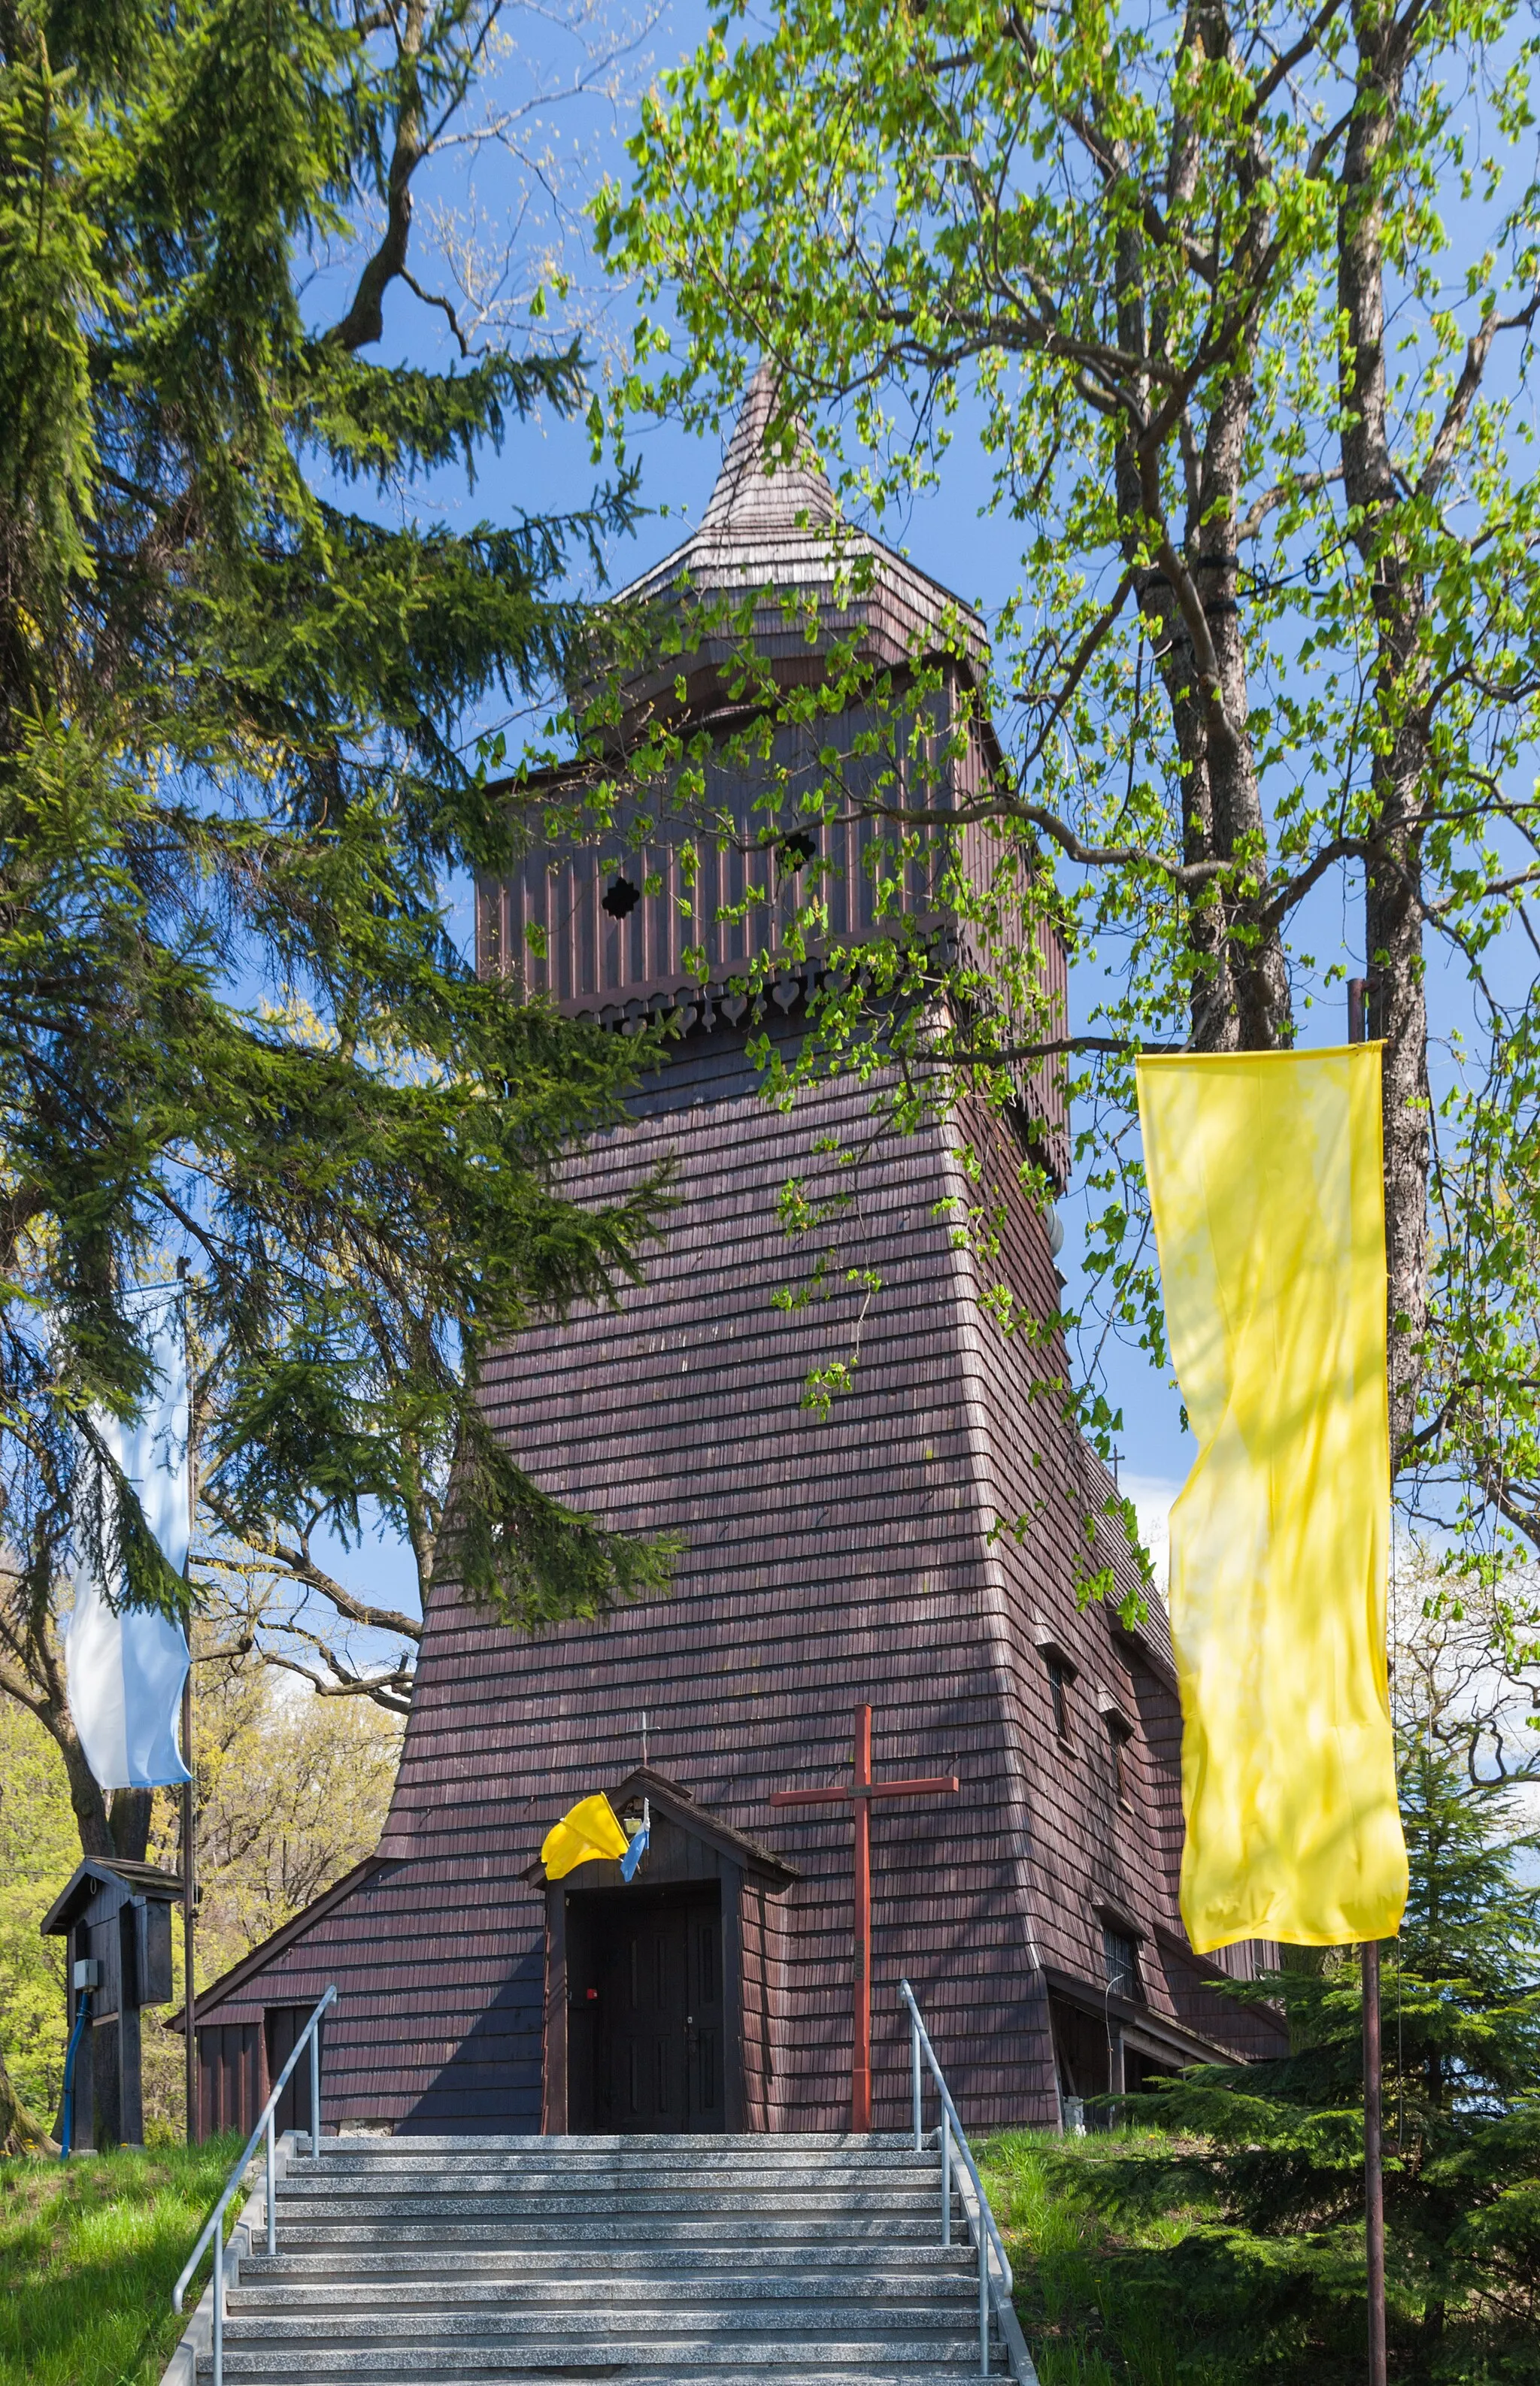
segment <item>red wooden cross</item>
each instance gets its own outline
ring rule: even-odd
[[[957,1793],[960,1788],[957,1776],[897,1780],[876,1785],[871,1778],[871,1707],[863,1703],[856,1711],[854,1778],[851,1786],[784,1790],[771,1794],[772,1806],[792,1807],[848,1801],[854,1809],[855,1840],[854,2045],[850,2128],[857,2133],[870,2129],[870,1809],[872,1799],[927,1793]]]

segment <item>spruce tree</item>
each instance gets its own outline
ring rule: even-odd
[[[1421,1738],[1402,1742],[1400,1792],[1412,1882],[1401,1936],[1384,1953],[1383,2010],[1389,2352],[1392,2378],[1431,2381],[1540,2378],[1540,1890],[1531,1879],[1536,1838],[1511,1830],[1504,1784],[1472,1784],[1447,1752]],[[1110,2204],[1157,2209],[1218,2190],[1221,2218],[1189,2231],[1169,2257],[1163,2292],[1185,2293],[1232,2374],[1350,2380],[1363,2375],[1364,2304],[1361,1999],[1357,1954],[1341,1949],[1319,1963],[1300,1960],[1239,1993],[1281,2001],[1291,2023],[1292,2053],[1274,2062],[1194,2071],[1174,2086],[1127,2101],[1130,2116],[1177,2132],[1183,2149],[1171,2158],[1110,2164],[1100,2185]]]
[[[338,0],[0,0],[0,1686],[41,1716],[64,1750],[85,1846],[107,1852],[107,1820],[69,1726],[55,1619],[96,1451],[92,1413],[131,1413],[154,1388],[143,1286],[186,1263],[212,1497],[232,1529],[322,1513],[347,1526],[365,1494],[390,1503],[404,1461],[458,1470],[437,1567],[515,1624],[592,1612],[662,1577],[668,1557],[562,1509],[495,1444],[476,1400],[480,1372],[533,1314],[607,1294],[636,1272],[659,1208],[654,1185],[607,1209],[565,1198],[557,1163],[583,1137],[620,1120],[636,1051],[479,979],[448,930],[446,879],[505,860],[507,827],[474,760],[477,707],[559,679],[583,612],[562,590],[572,564],[630,512],[623,486],[573,515],[424,521],[416,491],[452,466],[466,481],[537,406],[568,413],[586,401],[578,354],[490,347],[444,368],[371,358],[390,289],[410,290],[411,178],[473,85],[493,36],[496,0],[367,15]],[[182,1600],[119,1482],[102,1523],[139,1601]],[[329,324],[301,295],[316,269],[353,250],[353,294]]]

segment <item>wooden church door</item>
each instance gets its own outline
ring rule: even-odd
[[[714,1885],[677,1890],[604,1891],[569,1898],[571,2129],[599,2133],[715,2132],[725,2128],[724,1994],[720,1891]]]

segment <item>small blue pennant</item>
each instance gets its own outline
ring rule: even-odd
[[[628,1884],[632,1880],[650,1840],[650,1807],[645,1801],[643,1819],[631,1840],[628,1849],[620,1861],[622,1878]]]

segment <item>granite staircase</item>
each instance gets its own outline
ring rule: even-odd
[[[244,2254],[226,2298],[224,2379],[297,2386],[356,2379],[378,2386],[461,2386],[461,2381],[622,2380],[658,2386],[933,2386],[980,2376],[977,2261],[959,2201],[948,2248],[941,2244],[939,2158],[902,2137],[346,2138],[282,2163],[276,2198],[277,2255]],[[996,2376],[1032,2379],[995,2329],[991,2363]]]

